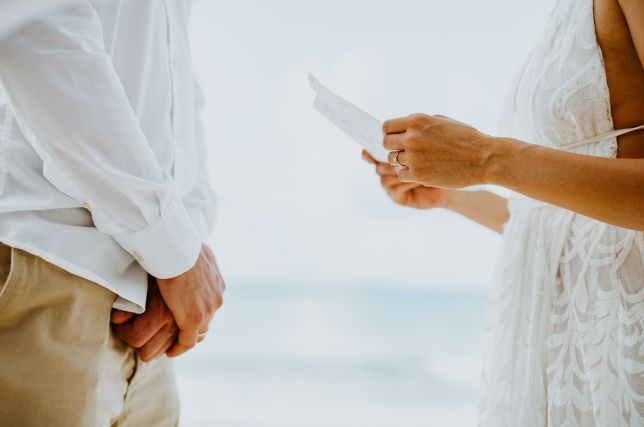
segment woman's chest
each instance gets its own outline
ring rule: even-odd
[[[549,22],[540,40],[530,56],[518,82],[514,96],[515,118],[533,143],[560,148],[586,138],[608,132],[613,128],[611,117],[609,94],[601,51],[598,46],[595,31],[592,0],[559,0]]]

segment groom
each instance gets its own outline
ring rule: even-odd
[[[47,13],[29,14],[27,8],[43,8],[43,0],[20,0],[21,16],[36,16],[0,34],[0,220],[0,426],[175,426],[178,421],[178,403],[171,364],[166,357],[183,354],[204,338],[215,311],[220,307],[225,286],[212,251],[205,245],[213,226],[214,197],[209,185],[204,138],[199,116],[202,108],[201,94],[192,73],[187,28],[191,2],[184,0],[138,0],[134,1],[70,0],[47,7]],[[17,3],[0,0],[0,15],[5,16]]]

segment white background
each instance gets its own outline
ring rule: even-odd
[[[361,160],[359,147],[312,110],[313,94],[306,82],[311,70],[323,83],[381,119],[418,112],[445,114],[495,135],[498,115],[512,79],[541,32],[554,1],[504,0],[328,0],[315,2],[302,0],[203,0],[195,2],[191,29],[194,62],[209,101],[205,116],[213,184],[219,195],[219,219],[212,242],[228,284],[225,306],[216,316],[206,342],[177,362],[184,426],[305,427],[410,427],[475,425],[478,375],[483,349],[484,294],[491,284],[499,236],[454,214],[442,211],[415,211],[393,205],[380,188],[372,167]]]
[[[494,135],[499,113],[511,80],[537,38],[553,3],[523,0],[395,1],[338,0],[212,1],[196,1],[191,25],[194,62],[209,101],[205,115],[214,186],[219,194],[219,218],[213,242],[227,279],[233,287],[267,282],[301,286],[383,286],[483,290],[489,284],[499,237],[449,212],[414,211],[393,205],[382,191],[371,167],[361,161],[358,147],[311,109],[313,95],[307,84],[307,71],[312,71],[328,86],[382,119],[418,112],[448,115]]]

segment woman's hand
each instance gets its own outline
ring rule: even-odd
[[[491,158],[494,154],[494,145],[491,138],[470,126],[443,116],[431,116],[423,114],[416,114],[406,117],[386,121],[383,126],[385,148],[392,151],[389,157],[389,162],[395,166],[400,181],[420,183],[428,187],[457,188],[486,183],[486,176]]]
[[[426,187],[420,184],[402,182],[398,177],[398,175],[394,167],[388,164],[378,162],[364,150],[362,156],[364,160],[376,166],[376,172],[380,177],[381,184],[391,199],[396,203],[405,206],[418,209],[428,209],[442,207],[446,207],[448,202],[449,190]]]
[[[376,166],[376,171],[381,179],[381,184],[390,197],[395,203],[412,208],[420,209],[443,208],[460,214],[494,231],[501,233],[504,225],[509,216],[506,199],[495,194],[485,191],[471,192],[431,187],[426,187],[421,184],[401,181],[394,166],[377,161],[364,150],[362,154],[364,160]]]
[[[488,136],[467,125],[445,117],[416,114],[403,118],[390,120],[384,123],[384,148],[394,151],[389,156],[390,163],[394,164],[400,181],[418,183],[428,187],[457,188],[481,184],[490,184],[503,187],[531,198],[564,208],[606,223],[636,230],[644,230],[644,216],[640,213],[644,199],[644,158],[610,158],[579,154],[533,144],[510,138]],[[498,221],[484,221],[497,228]],[[493,218],[503,218],[494,213]],[[504,213],[502,208],[494,212]],[[457,201],[449,204],[462,204]]]

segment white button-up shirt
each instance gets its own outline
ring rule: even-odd
[[[202,98],[193,78],[187,29],[191,1],[186,0],[78,0],[65,3],[6,31],[0,30],[0,242],[35,254],[76,275],[84,277],[117,293],[115,307],[141,313],[145,306],[148,273],[159,278],[175,277],[194,265],[203,242],[212,232],[215,205],[207,171],[206,155],[199,115]],[[15,0],[0,0],[0,13],[15,6]],[[31,1],[40,8],[43,0],[19,0],[23,8]]]

